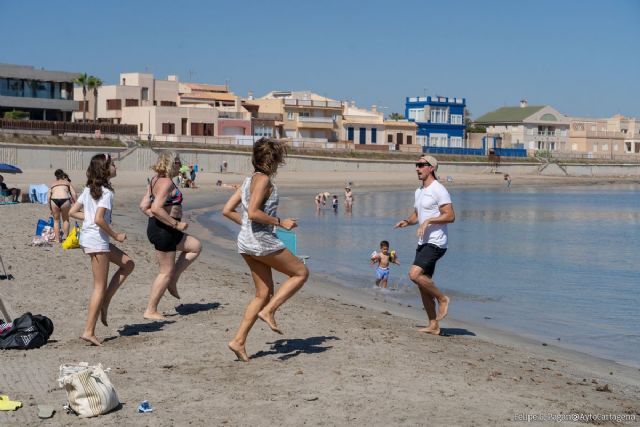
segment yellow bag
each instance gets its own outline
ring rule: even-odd
[[[76,224],[70,231],[67,238],[63,241],[62,246],[63,249],[71,249],[80,248],[79,239],[79,235],[80,229]]]

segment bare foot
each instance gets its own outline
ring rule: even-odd
[[[171,295],[177,299],[180,299],[180,295],[179,295],[177,287],[177,283],[173,283],[168,286],[167,289],[170,294]]]
[[[235,342],[232,341],[228,343],[228,348],[235,354],[238,359],[245,362],[249,362],[249,358],[244,347],[244,346],[237,345]]]
[[[151,312],[145,311],[143,315],[143,318],[150,320],[166,320],[166,317],[164,316],[160,313],[156,311],[157,312]]]
[[[446,296],[444,296],[442,301],[438,300],[438,314],[436,318],[439,321],[443,319],[447,316],[449,301],[450,303],[450,298]]]
[[[283,334],[283,333],[277,326],[274,319],[273,315],[268,315],[261,313],[263,312],[258,312],[258,317],[266,323],[271,329],[273,331],[279,334]]]
[[[108,326],[107,318],[108,310],[108,305],[105,305],[103,302],[103,305],[101,309],[100,316],[101,322],[104,326]]]
[[[93,345],[98,346],[102,346],[102,344],[100,340],[94,335],[89,336],[85,335],[83,335],[79,337],[79,338]]]
[[[434,335],[440,335],[440,329],[439,327],[435,327],[432,326],[424,328],[418,330],[418,332],[426,333]]]

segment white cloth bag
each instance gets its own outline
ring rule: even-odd
[[[80,417],[92,417],[106,413],[117,407],[120,403],[114,387],[113,386],[101,364],[91,365],[85,362],[77,364],[64,364],[60,366],[60,371],[58,381],[60,387],[66,390],[70,408]]]

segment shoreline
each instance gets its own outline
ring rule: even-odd
[[[458,330],[446,337],[429,337],[415,331],[416,321],[400,307],[364,305],[361,294],[341,289],[336,299],[329,279],[313,273],[308,285],[278,312],[279,323],[287,335],[275,335],[259,321],[252,330],[247,346],[252,362],[238,363],[226,347],[254,290],[246,267],[235,251],[235,244],[215,235],[211,240],[221,250],[208,243],[210,231],[197,226],[197,210],[224,203],[232,191],[214,186],[218,174],[201,174],[200,189],[185,189],[185,219],[190,225],[188,232],[207,241],[201,257],[183,274],[179,285],[181,301],[166,295],[158,307],[168,316],[166,321],[147,321],[141,317],[156,270],[154,251],[145,234],[146,220],[136,207],[145,189],[146,173],[124,173],[115,179],[114,230],[127,232],[127,241],[117,245],[137,262],[133,274],[116,295],[109,309],[109,328],[98,324],[97,335],[108,340],[102,348],[88,346],[77,337],[84,324],[92,277],[87,256],[79,250],[64,251],[58,247],[29,247],[37,218],[47,215],[47,206],[31,204],[0,206],[0,253],[13,280],[0,282],[0,293],[15,316],[27,311],[50,316],[56,328],[50,342],[39,349],[24,351],[2,351],[3,368],[0,372],[0,391],[25,404],[16,412],[0,413],[0,424],[11,426],[38,424],[36,404],[53,404],[58,410],[51,425],[87,425],[86,421],[61,412],[67,394],[56,385],[59,364],[84,361],[112,368],[109,374],[124,407],[99,418],[101,425],[266,425],[424,425],[426,419],[433,425],[499,425],[515,421],[517,414],[542,413],[620,414],[640,420],[640,370],[560,351],[554,347],[520,341],[491,342],[483,337],[500,338],[498,334],[448,319],[445,328]],[[286,196],[292,192],[308,193],[315,186],[343,185],[345,176],[325,178],[318,183],[314,174],[292,174],[288,179],[296,180],[295,188],[279,182]],[[146,398],[156,410],[151,414],[137,414],[135,407]],[[223,180],[238,183],[244,176],[226,174]],[[21,179],[34,181],[39,176],[28,171]],[[80,173],[71,173],[74,184],[82,182]],[[356,175],[354,182],[364,182],[368,176]],[[414,179],[401,183],[404,190]],[[610,392],[597,391],[606,384]],[[5,177],[11,186],[14,176]]]
[[[479,338],[495,344],[508,345],[515,347],[525,346],[540,356],[550,352],[559,357],[571,358],[575,357],[604,373],[612,365],[617,366],[628,374],[633,374],[640,370],[640,362],[629,360],[619,361],[610,359],[603,355],[593,354],[567,345],[559,344],[555,339],[550,337],[546,340],[534,333],[529,333],[525,331],[507,330],[485,325],[481,323],[459,319],[454,316],[449,315],[444,323],[446,325],[451,324],[451,328],[443,326],[443,335],[447,335],[447,329],[457,329],[472,330]],[[421,306],[411,306],[389,299],[387,295],[381,294],[374,295],[357,288],[351,288],[340,283],[336,278],[329,274],[311,271],[314,282],[320,282],[323,286],[309,286],[309,292],[316,296],[327,298],[346,298],[342,302],[359,305],[382,312],[389,311],[393,314],[419,322],[426,323],[426,318]],[[207,242],[217,250],[224,250],[228,252],[223,255],[230,260],[236,255],[235,241],[218,236],[214,236],[203,224],[202,216],[209,215],[215,211],[221,211],[223,203],[211,206],[188,210],[195,218],[198,235],[206,236]],[[294,191],[293,196],[300,196],[302,192]],[[291,192],[287,192],[286,197],[292,197]],[[540,347],[545,347],[543,352]],[[624,380],[626,376],[619,378]]]

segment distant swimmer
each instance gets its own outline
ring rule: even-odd
[[[419,331],[436,335],[440,334],[439,321],[446,317],[450,299],[439,290],[432,279],[437,261],[444,255],[447,250],[448,239],[447,224],[455,222],[455,215],[450,195],[446,189],[437,179],[435,175],[439,162],[433,157],[424,155],[414,164],[419,179],[423,184],[415,193],[414,210],[408,218],[398,222],[394,227],[402,228],[415,224],[419,225],[416,234],[418,238],[418,245],[415,258],[409,272],[409,278],[418,286],[429,321],[429,325]],[[438,308],[436,314],[436,299]]]
[[[380,252],[374,251],[371,256],[371,264],[378,264],[376,271],[376,278],[375,285],[383,288],[387,288],[390,269],[390,262],[400,266],[400,263],[397,258],[395,251],[389,251],[389,242],[385,240],[380,242]]]

